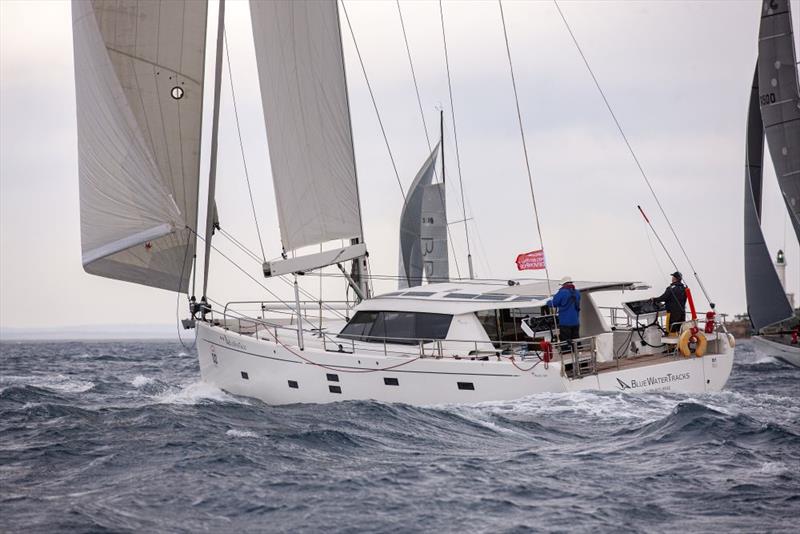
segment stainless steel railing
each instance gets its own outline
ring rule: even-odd
[[[472,359],[507,358],[513,355],[523,361],[532,358],[538,358],[541,351],[536,349],[537,341],[508,341],[485,339],[441,339],[371,336],[361,336],[357,339],[341,337],[318,328],[303,329],[303,333],[320,340],[323,350],[330,352],[342,352],[355,354],[359,351],[406,357]],[[258,338],[264,334],[278,343],[288,343],[281,340],[282,332],[289,340],[297,334],[297,328],[263,319],[230,315],[231,311],[227,306],[223,311],[221,320],[214,318],[214,310],[207,313],[211,323],[244,335],[251,335]]]
[[[371,336],[361,336],[357,339],[345,337],[340,337],[338,333],[329,333],[320,325],[315,327],[310,321],[305,321],[312,328],[302,328],[301,332],[321,341],[323,350],[330,352],[342,352],[354,354],[359,351],[407,357],[472,359],[507,358],[513,356],[523,361],[532,358],[541,358],[542,351],[538,341],[511,341],[486,339],[441,339]],[[222,322],[214,319],[214,310],[208,311],[212,323],[244,335],[252,335],[258,339],[260,333],[269,337],[278,343],[290,343],[281,339],[282,332],[288,338],[297,334],[300,329],[294,325],[291,317],[298,312],[282,301],[231,301],[222,309]],[[553,342],[553,360],[558,359],[562,364],[562,374],[569,365],[571,378],[576,378],[597,372],[597,343],[595,337],[578,338],[573,343]],[[233,310],[234,305],[249,305],[255,304],[265,311],[291,316],[289,326],[263,318],[246,317]],[[608,311],[613,324],[615,318],[626,318],[625,322],[617,321],[617,326],[628,327],[634,326],[622,308],[602,307]],[[301,301],[301,305],[306,304],[317,304],[317,301]],[[698,324],[706,322],[704,315],[697,320]],[[714,331],[721,331],[722,325],[718,322]],[[344,301],[336,301],[335,305],[344,304]]]

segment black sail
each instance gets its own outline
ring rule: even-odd
[[[760,89],[758,97],[763,125],[773,164],[795,234],[800,243],[800,94],[793,34],[791,9],[789,0],[765,0],[762,5],[759,35],[758,83]]]
[[[744,237],[745,283],[748,313],[755,329],[758,330],[791,317],[793,312],[771,259],[761,228],[762,186],[762,169],[764,146],[764,131],[759,103],[759,73],[757,68],[754,77],[749,107],[747,128],[744,208]]]

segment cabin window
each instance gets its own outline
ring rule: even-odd
[[[346,337],[350,339],[354,339],[359,340],[364,337],[369,335],[375,321],[378,315],[378,312],[366,312],[359,311],[355,315],[345,327],[342,331],[341,337]]]
[[[340,333],[340,337],[359,341],[402,344],[416,345],[419,339],[428,340],[440,340],[446,338],[452,319],[452,315],[428,313],[387,311],[359,311]]]

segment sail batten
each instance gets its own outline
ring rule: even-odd
[[[196,226],[205,45],[206,2],[187,0],[163,3],[127,1],[112,2],[72,1],[78,129],[82,259],[87,273],[175,291],[187,291],[195,242],[193,230]]]
[[[262,2],[253,0],[250,4],[257,63],[282,245],[285,251],[341,239],[362,239],[361,220],[347,91],[337,6],[335,1],[296,2],[285,0]]]

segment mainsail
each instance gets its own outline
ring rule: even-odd
[[[78,129],[82,257],[84,269],[92,274],[180,292],[187,291],[195,245],[193,230],[196,226],[207,2],[188,0],[158,2],[74,0],[72,6]]]
[[[800,242],[800,96],[789,0],[763,0],[759,37],[758,81],[760,89],[759,100],[761,115],[771,156],[781,190],[796,236]]]
[[[449,267],[447,251],[447,223],[444,182],[432,183],[439,145],[437,144],[414,179],[403,207],[400,225],[399,288],[404,288],[422,285],[423,273],[428,282],[444,282],[449,280]]]
[[[749,108],[747,127],[744,208],[744,233],[745,285],[749,316],[756,331],[791,317],[793,312],[772,262],[760,225],[761,221],[764,135],[759,99],[759,68],[754,75]]]
[[[263,107],[282,244],[285,251],[341,239],[362,239],[362,229],[349,108],[337,5],[335,0],[300,2],[281,0],[266,2],[252,0],[250,6]],[[265,265],[265,274],[279,274],[288,270],[306,270],[326,265],[330,258],[315,255],[303,261],[294,261],[291,267],[275,262]],[[352,250],[343,249],[336,257],[339,262],[364,254],[366,250],[363,244]]]

